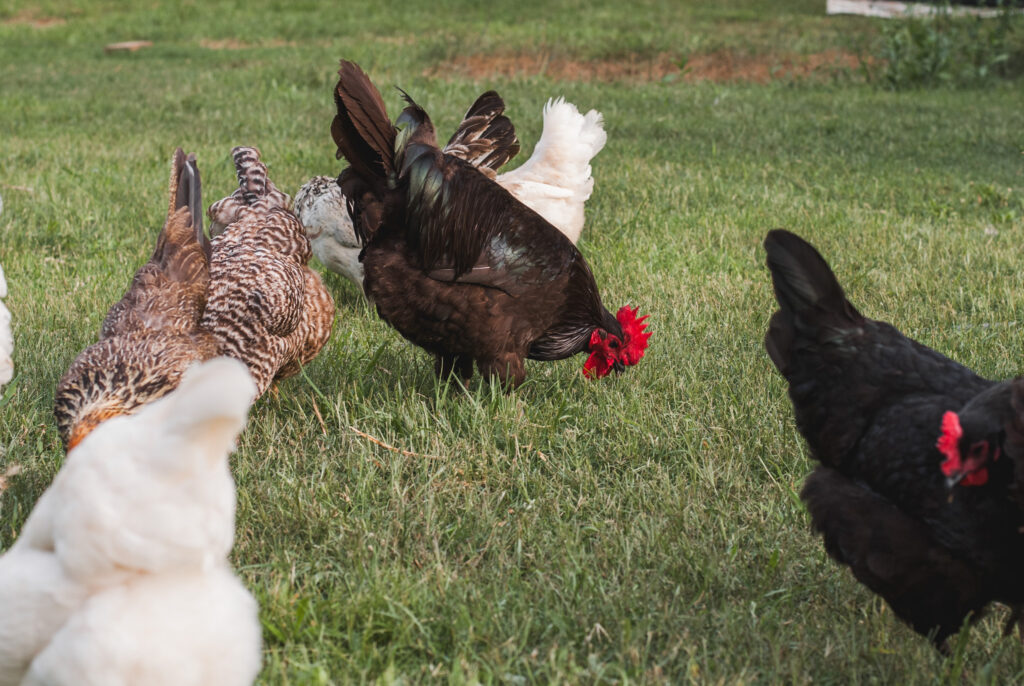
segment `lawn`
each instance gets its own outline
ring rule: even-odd
[[[992,378],[1021,373],[1024,221],[1024,91],[1017,80],[974,89],[891,92],[865,82],[852,57],[879,32],[877,22],[824,15],[824,0],[687,2],[472,2],[408,3],[279,1],[150,3],[0,1],[0,257],[10,285],[18,376],[0,405],[0,472],[21,465],[0,497],[0,550],[9,546],[64,458],[51,413],[55,384],[78,352],[97,338],[100,321],[149,254],[164,217],[167,164],[176,145],[198,154],[207,204],[233,190],[232,145],[258,145],[278,186],[292,194],[307,177],[341,171],[329,133],[336,65],[341,56],[361,63],[397,114],[401,85],[449,132],[478,93],[494,87],[504,95],[527,157],[540,133],[542,104],[556,94],[604,114],[609,143],[593,163],[596,182],[581,243],[611,311],[628,302],[651,314],[652,345],[641,364],[618,377],[589,383],[580,373],[584,359],[527,364],[528,383],[508,396],[477,381],[466,396],[435,382],[430,359],[379,320],[351,283],[325,275],[339,308],[333,336],[315,363],[255,405],[232,462],[240,499],[233,563],[262,606],[265,684],[392,683],[1007,683],[1024,678],[1024,649],[999,634],[1006,610],[1000,606],[957,641],[955,657],[946,661],[823,553],[797,495],[810,464],[782,384],[761,343],[774,303],[760,243],[769,228],[786,227],[812,240],[831,262],[855,305]],[[155,43],[135,53],[104,53],[106,43],[136,39]]]

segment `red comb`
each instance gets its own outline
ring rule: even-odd
[[[617,313],[617,318],[623,330],[623,348],[620,354],[621,362],[628,366],[637,364],[643,356],[648,344],[648,340],[652,334],[644,331],[647,325],[645,321],[649,315],[637,318],[638,308],[631,309],[627,306],[623,306]]]
[[[954,461],[957,463],[955,467],[950,467],[950,469],[958,469],[960,460],[958,444],[963,434],[958,415],[954,412],[948,410],[943,416],[941,427],[941,434],[936,444],[936,448],[947,458],[947,462]],[[947,470],[944,462],[943,468],[944,472]]]

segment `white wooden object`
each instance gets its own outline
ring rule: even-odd
[[[828,15],[847,14],[887,18],[922,17],[930,16],[936,12],[935,6],[925,3],[908,3],[891,0],[827,0],[827,6],[826,11]],[[955,15],[969,15],[987,18],[998,16],[1000,10],[996,8],[984,8],[953,5],[950,12]]]

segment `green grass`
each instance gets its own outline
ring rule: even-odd
[[[759,242],[770,227],[787,227],[816,242],[859,307],[993,378],[1018,374],[1024,286],[1024,95],[1016,82],[973,91],[883,92],[853,78],[751,84],[555,82],[542,77],[472,81],[425,75],[453,55],[542,51],[581,60],[730,50],[768,58],[780,51],[814,53],[872,38],[878,25],[858,18],[823,18],[823,2],[564,2],[380,4],[367,2],[154,3],[146,11],[97,0],[69,3],[0,0],[0,259],[10,281],[18,376],[0,413],[0,467],[23,465],[0,500],[0,547],[9,546],[63,459],[50,411],[56,382],[149,254],[162,218],[167,163],[175,145],[198,152],[208,203],[232,190],[231,146],[258,144],[278,185],[293,193],[309,175],[339,171],[329,133],[335,65],[340,56],[360,60],[397,113],[401,84],[449,131],[478,92],[494,86],[505,96],[527,154],[539,136],[542,103],[555,94],[604,112],[609,143],[593,164],[596,182],[582,244],[610,309],[628,302],[651,314],[652,346],[641,364],[620,377],[587,383],[580,374],[583,358],[528,366],[528,383],[508,396],[475,382],[467,398],[435,383],[430,360],[378,320],[349,283],[326,276],[339,308],[333,338],[313,365],[256,405],[232,461],[240,495],[234,564],[262,607],[266,684],[379,683],[1007,683],[1024,678],[1024,653],[1014,639],[1000,639],[1001,607],[962,639],[956,659],[945,661],[824,554],[796,494],[810,467],[782,383],[763,350],[762,337],[774,304]],[[104,43],[142,37],[156,44],[134,55],[104,55]],[[34,29],[24,18],[63,16],[64,24]],[[414,454],[389,451],[358,434],[358,430]],[[230,39],[244,43],[239,50],[202,47]]]

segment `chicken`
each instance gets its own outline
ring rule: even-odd
[[[313,360],[328,340],[334,320],[334,303],[317,273],[307,267],[312,251],[301,225],[288,208],[290,199],[274,187],[267,177],[267,170],[256,147],[235,147],[233,155],[239,181],[239,190],[208,208],[212,224],[227,227],[212,240],[209,295],[200,325],[216,337],[219,353],[244,361],[255,379],[259,393],[263,394],[274,380],[297,374],[303,366]]]
[[[496,181],[514,196],[560,230],[573,244],[577,243],[584,225],[584,205],[592,193],[594,184],[590,162],[603,148],[607,139],[600,113],[595,110],[580,114],[576,106],[560,98],[548,101],[543,110],[543,129],[541,137],[531,157],[520,167],[497,176]]]
[[[600,113],[593,110],[582,116],[575,106],[561,98],[549,101],[544,109],[544,126],[541,138],[531,158],[517,169],[495,176],[494,172],[517,153],[519,148],[511,122],[503,115],[504,105],[497,93],[491,91],[481,96],[466,114],[459,128],[443,151],[465,160],[493,178],[518,200],[538,213],[566,235],[575,245],[584,225],[584,204],[593,191],[590,161],[603,147],[606,141]],[[296,195],[295,211],[306,230],[316,256],[324,265],[362,287],[363,273],[358,258],[361,248],[346,206],[346,199],[332,177],[317,176],[305,184]]]
[[[945,652],[948,637],[959,630],[966,618],[977,619],[991,600],[1014,606],[1014,622],[1024,601],[1024,533],[1024,513],[1012,499],[1015,456],[1023,452],[1004,427],[1017,420],[1010,390],[1022,382],[996,384],[902,334],[888,324],[863,317],[851,304],[825,261],[813,247],[793,234],[779,230],[769,232],[764,244],[780,310],[772,316],[765,344],[773,363],[787,380],[797,425],[818,465],[800,492],[830,557],[850,568],[857,580],[885,599],[899,617]],[[957,481],[974,486],[948,490]],[[961,461],[958,440],[964,440]],[[997,461],[1000,452],[1012,458]]]
[[[484,377],[496,377],[506,387],[518,386],[525,378],[524,359],[558,360],[589,350],[585,374],[598,377],[640,361],[650,335],[635,310],[623,306],[615,317],[603,306],[591,270],[578,250],[561,232],[467,162],[439,150],[429,116],[410,99],[399,120],[400,133],[390,122],[380,95],[357,64],[342,61],[335,97],[338,113],[332,125],[332,136],[351,166],[338,177],[341,190],[351,200],[354,229],[366,245],[363,256],[365,290],[381,317],[409,340],[435,355],[435,371],[443,379],[453,372],[464,381],[471,376],[474,361]]]
[[[304,228],[317,258],[332,271],[345,277],[363,289],[363,269],[359,259],[362,247],[354,229],[347,207],[347,201],[334,177],[316,176],[301,187],[295,198],[295,212]],[[519,152],[519,145],[513,125],[504,114],[504,102],[496,92],[488,91],[479,97],[466,113],[461,123],[444,150],[469,162],[493,178],[496,170]]]
[[[45,684],[49,686],[134,684],[210,686],[251,684],[261,661],[261,630],[256,602],[231,572],[227,560],[234,534],[235,492],[227,459],[257,391],[249,374],[240,362],[220,357],[187,370],[176,390],[128,415],[104,421],[72,450],[50,488],[41,496],[12,547],[0,560],[0,686]]]
[[[210,234],[212,238],[219,235],[244,212],[266,213],[275,208],[288,208],[291,199],[288,195],[279,190],[269,178],[267,167],[259,160],[260,154],[256,148],[247,148],[242,157],[241,167],[238,155],[241,148],[234,148],[233,155],[238,175],[239,188],[230,195],[213,204],[209,210],[211,219]]]
[[[2,298],[8,297],[7,286],[2,265],[0,265],[0,392],[4,385],[8,384],[13,378],[14,368],[12,357],[14,348],[13,335],[11,329],[11,313],[2,302]]]
[[[295,197],[294,210],[303,227],[310,242],[313,253],[324,266],[355,284],[362,290],[363,284],[363,269],[358,257],[362,248],[356,235],[346,204],[346,200],[337,184],[336,179],[328,176],[315,176],[301,187]]]
[[[194,155],[186,156],[179,148],[173,158],[170,183],[170,203],[165,224],[158,237],[155,251],[149,261],[137,271],[127,292],[108,312],[102,325],[99,341],[86,349],[75,359],[57,386],[54,412],[61,437],[67,450],[72,449],[98,424],[108,418],[129,413],[175,388],[183,373],[193,363],[208,359],[218,353],[216,340],[199,326],[210,280],[210,244],[203,232],[201,182]]]

